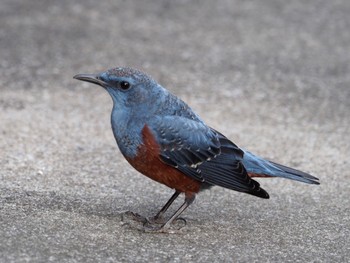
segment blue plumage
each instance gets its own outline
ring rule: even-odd
[[[97,83],[103,86],[109,93],[113,100],[113,108],[111,118],[113,132],[119,147],[125,157],[132,158],[137,155],[138,148],[143,142],[141,131],[146,123],[160,147],[159,158],[165,163],[174,167],[189,176],[199,181],[257,195],[261,197],[268,197],[267,193],[262,195],[257,189],[261,189],[258,183],[251,179],[247,174],[254,174],[285,178],[313,184],[318,184],[318,179],[306,173],[268,161],[238,147],[217,131],[207,126],[192,110],[188,105],[162,87],[147,75],[137,70],[129,68],[116,68],[96,75]],[[119,85],[126,81],[131,87],[125,90]]]
[[[195,112],[185,103],[162,87],[149,76],[137,70],[129,68],[115,68],[99,74],[82,74],[75,76],[75,78],[97,84],[106,89],[113,99],[113,108],[111,116],[111,122],[114,135],[121,152],[136,169],[156,180],[176,189],[176,193],[185,192],[186,196],[184,204],[168,222],[174,220],[193,200],[196,192],[209,186],[216,185],[264,198],[269,198],[268,193],[260,187],[260,184],[251,178],[255,176],[268,177],[280,177],[312,184],[319,184],[318,179],[306,173],[266,160],[240,148],[220,133],[205,124]],[[161,215],[170,205],[166,205],[160,212]],[[169,202],[173,201],[179,194],[175,194]],[[163,175],[159,169],[167,170]]]
[[[248,151],[244,151],[243,163],[246,168],[248,172],[258,174],[266,175],[274,177],[280,177],[298,181],[306,183],[315,184],[319,184],[318,179],[304,172],[282,165],[276,163],[271,161],[266,160],[260,157],[255,155]]]

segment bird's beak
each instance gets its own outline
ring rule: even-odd
[[[105,88],[107,85],[107,83],[101,80],[97,74],[78,74],[73,77],[75,79],[77,79],[83,81],[84,81],[96,84],[101,86]]]

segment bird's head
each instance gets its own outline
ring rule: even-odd
[[[131,107],[142,104],[145,102],[150,101],[150,97],[151,98],[160,91],[160,87],[151,77],[144,73],[138,70],[130,68],[114,68],[98,74],[79,74],[74,76],[74,78],[80,80],[93,83],[101,86],[108,91],[112,98],[115,105],[124,106],[129,106]]]

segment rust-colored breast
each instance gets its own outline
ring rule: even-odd
[[[143,140],[143,144],[138,148],[138,152],[136,158],[126,158],[129,163],[137,170],[143,174],[154,180],[178,191],[188,193],[195,193],[199,192],[201,182],[193,179],[187,176],[175,168],[163,163],[159,158],[160,148],[146,123],[142,131]]]

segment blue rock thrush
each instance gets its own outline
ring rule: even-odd
[[[251,177],[281,177],[311,184],[319,184],[318,178],[298,170],[266,160],[240,148],[219,132],[205,124],[199,116],[185,103],[160,85],[149,76],[142,72],[131,68],[115,68],[99,74],[79,74],[73,77],[79,80],[90,82],[101,86],[111,95],[113,102],[113,107],[111,115],[111,125],[117,143],[121,152],[129,163],[137,170],[148,177],[169,187],[175,189],[175,193],[152,220],[148,220],[144,230],[150,231],[165,232],[179,216],[194,200],[197,192],[215,185],[263,198],[269,198],[268,193]],[[180,193],[184,193],[185,201],[175,213],[167,220],[163,220],[163,215]]]

